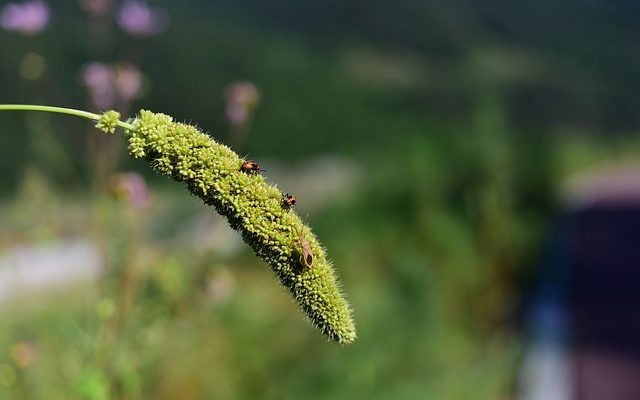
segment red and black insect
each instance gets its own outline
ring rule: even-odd
[[[282,205],[286,208],[291,208],[292,206],[296,204],[296,198],[288,193],[282,196]]]
[[[253,161],[244,161],[240,168],[242,172],[243,171],[250,173],[256,174],[262,172],[260,171],[264,172],[266,170],[261,169],[260,165],[257,163]]]

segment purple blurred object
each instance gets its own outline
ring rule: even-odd
[[[133,36],[142,37],[148,37],[157,35],[161,33],[167,28],[169,19],[167,13],[163,10],[149,7],[144,0],[126,0],[119,10],[115,20],[123,31]]]
[[[91,62],[84,67],[81,73],[81,78],[84,84],[89,90],[90,95],[93,105],[98,109],[103,110],[112,107],[118,100],[128,103],[137,98],[141,92],[143,79],[143,74],[135,65],[128,63],[124,63],[113,65],[96,62]]]
[[[113,183],[113,187],[116,194],[117,195],[127,201],[133,208],[138,209],[146,207],[150,204],[150,196],[145,182],[142,176],[136,173],[123,173],[115,175]]]
[[[638,381],[640,374],[640,359],[635,355],[630,355],[623,352],[613,352],[606,349],[592,348],[578,350],[574,358],[575,394],[573,400],[635,400],[640,399],[640,385]]]
[[[228,103],[226,109],[226,114],[228,121],[229,119],[230,124],[235,126],[242,125],[248,120],[248,112],[247,108],[237,103]]]
[[[0,26],[6,30],[20,33],[26,35],[36,35],[46,28],[50,19],[50,8],[46,3],[40,0],[34,0],[21,3],[9,3],[3,7],[0,13]]]
[[[89,90],[92,102],[98,109],[103,110],[111,107],[115,102],[115,92],[112,84],[113,78],[113,73],[111,67],[107,64],[96,62],[91,62],[83,67],[81,74],[81,78],[84,84]]]
[[[558,361],[554,365],[542,364],[537,369],[537,376],[565,377],[560,397],[551,397],[548,391],[534,391],[543,395],[535,396],[531,390],[524,399],[599,400],[640,400],[640,319],[638,315],[640,304],[640,164],[626,164],[586,171],[572,178],[568,183],[565,195],[565,209],[557,218],[549,237],[545,260],[542,267],[533,316],[540,312],[540,304],[552,305],[555,309],[548,324],[538,317],[533,332],[535,339],[532,354],[549,349]],[[531,373],[523,378],[538,384],[528,385],[533,388],[545,388],[552,380],[535,380],[535,374]]]

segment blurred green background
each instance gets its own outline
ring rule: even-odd
[[[305,319],[266,267],[221,220],[180,186],[152,174],[144,163],[130,160],[120,139],[101,137],[87,122],[69,117],[17,112],[0,114],[0,399],[509,399],[518,393],[519,364],[525,340],[518,323],[550,219],[560,207],[565,179],[584,169],[638,159],[640,60],[640,4],[630,1],[417,1],[154,1],[150,3],[87,0],[50,3],[44,29],[20,32],[7,27],[0,31],[0,103],[37,103],[100,111],[94,87],[87,84],[87,66],[97,62],[117,81],[119,70],[134,68],[133,81],[115,82],[109,106],[131,116],[141,107],[196,124],[263,166],[267,178],[298,198],[298,210],[314,228],[332,258],[354,311],[359,339],[345,348],[326,341]],[[138,15],[141,31],[123,21],[126,3],[153,7]],[[232,97],[237,84],[255,89],[249,101]],[[234,100],[241,109],[240,122],[229,115]]]

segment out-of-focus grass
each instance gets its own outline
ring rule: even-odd
[[[213,231],[196,227],[205,218],[208,228],[224,222],[211,218],[209,209],[175,188],[153,190],[153,204],[143,212],[134,211],[124,202],[108,195],[72,200],[60,194],[37,172],[27,174],[15,203],[5,206],[4,232],[20,229],[20,236],[4,235],[3,249],[17,244],[32,245],[81,236],[95,242],[104,258],[105,270],[98,279],[66,289],[24,295],[2,306],[0,337],[0,398],[94,399],[295,398],[401,398],[494,399],[514,391],[520,342],[510,320],[519,301],[517,281],[533,262],[545,223],[544,208],[528,195],[545,189],[550,197],[563,175],[586,162],[634,156],[635,145],[605,147],[575,140],[557,142],[539,169],[518,158],[522,142],[512,143],[489,128],[489,134],[473,133],[464,138],[425,137],[375,156],[376,168],[366,169],[367,181],[343,201],[340,197],[308,216],[334,259],[355,312],[360,338],[346,349],[325,341],[305,320],[265,267],[245,249],[223,255],[195,240]],[[473,153],[467,140],[489,147]],[[484,102],[484,114],[491,113],[494,106]],[[554,180],[540,180],[539,171],[543,171]],[[531,191],[536,182],[547,186]]]

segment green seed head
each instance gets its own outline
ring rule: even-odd
[[[127,131],[130,153],[137,158],[144,158],[156,170],[186,184],[188,190],[227,218],[232,228],[240,232],[244,241],[251,247],[257,255],[267,262],[284,286],[289,290],[315,326],[330,338],[343,344],[349,344],[357,337],[349,306],[341,293],[334,271],[316,237],[293,210],[283,205],[281,192],[275,187],[267,183],[261,175],[242,171],[243,160],[228,147],[216,142],[193,126],[173,121],[170,116],[141,110],[139,116],[130,122],[134,128]],[[115,125],[110,122],[114,112],[109,111],[98,121],[98,128],[110,133]],[[302,258],[310,253],[313,261],[311,265]]]
[[[118,122],[120,118],[120,113],[113,110],[111,110],[103,113],[97,123],[95,127],[106,133],[114,133]]]

